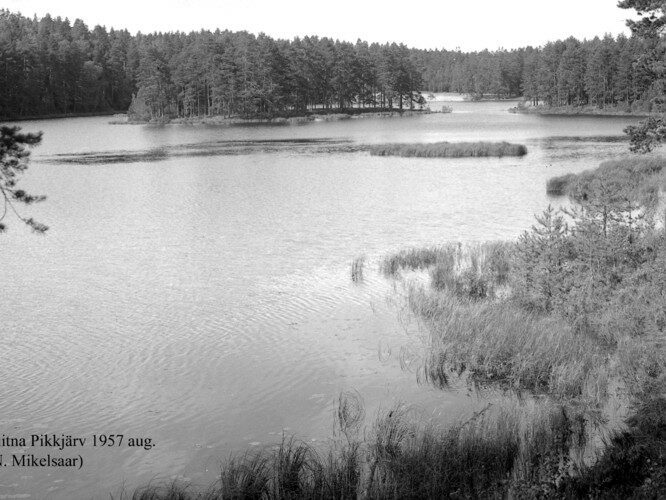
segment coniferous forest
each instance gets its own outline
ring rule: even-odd
[[[523,96],[534,104],[615,107],[625,110],[660,111],[662,104],[656,97],[664,94],[651,66],[643,61],[654,48],[646,38],[608,35],[583,42],[573,38],[549,43],[543,47],[466,53],[459,51],[410,49],[401,44],[351,43],[313,36],[286,41],[244,32],[214,31],[138,34],[96,26],[91,29],[82,21],[46,16],[38,20],[0,9],[0,119],[117,111],[126,111],[134,101],[135,111],[147,118],[209,116],[269,117],[301,114],[313,109],[383,108],[408,109],[424,103],[420,92],[461,92],[476,98]]]

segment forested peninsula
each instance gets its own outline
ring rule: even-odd
[[[457,92],[470,95],[472,99],[521,97],[533,105],[583,107],[645,113],[663,111],[653,67],[643,61],[655,48],[643,37],[609,36],[582,41],[570,38],[537,48],[473,52],[409,49],[405,44],[352,43],[313,36],[280,41],[266,35],[216,30],[211,32],[131,34],[126,30],[96,26],[91,29],[82,21],[56,17],[31,18],[0,9],[0,119],[12,119],[132,111],[136,117],[146,120],[216,116],[250,118],[284,117],[349,110],[398,110],[419,108],[425,103],[421,92]]]

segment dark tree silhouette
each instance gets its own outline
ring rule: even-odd
[[[48,230],[47,226],[32,219],[22,215],[15,205],[18,203],[28,205],[45,200],[45,196],[38,196],[29,194],[17,186],[20,176],[28,167],[28,161],[30,153],[26,148],[39,144],[41,140],[41,134],[22,134],[19,127],[1,126],[0,131],[0,191],[3,197],[3,209],[0,218],[0,232],[4,232],[6,228],[4,221],[9,212],[13,212],[20,220],[31,228],[34,232],[42,234]]]

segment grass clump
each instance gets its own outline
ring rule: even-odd
[[[462,142],[458,143],[445,142],[419,143],[414,144],[396,143],[373,145],[368,148],[372,156],[391,156],[437,158],[483,157],[501,157],[508,156],[521,157],[527,154],[527,146],[502,142]]]
[[[230,458],[221,472],[219,484],[219,493],[221,498],[261,498],[268,493],[271,481],[270,457],[262,453],[246,453],[243,455]]]
[[[420,248],[410,248],[388,256],[384,259],[380,265],[380,269],[383,274],[388,277],[396,277],[401,270],[420,270],[427,269],[436,264],[442,262],[449,262],[455,259],[456,245],[444,245],[442,246],[436,246]]]
[[[380,267],[386,277],[395,277],[402,271],[428,270],[432,286],[437,290],[448,290],[460,298],[483,299],[495,296],[499,289],[508,283],[511,266],[510,257],[512,245],[498,241],[475,245],[465,245],[454,243],[431,247],[407,249],[387,256],[382,262]]]
[[[369,438],[370,475],[364,494],[370,498],[500,498],[525,492],[524,484],[537,484],[555,491],[557,478],[565,474],[571,461],[570,452],[573,447],[580,444],[576,438],[580,433],[574,431],[581,421],[564,408],[544,402],[519,403],[512,401],[498,405],[489,405],[467,420],[445,429],[417,426],[404,409],[397,407],[378,419]]]
[[[253,455],[244,455],[239,458],[234,456],[223,466],[217,488],[212,493],[212,498],[231,499],[249,498],[272,499],[341,498],[356,498],[356,493],[359,487],[362,469],[362,456],[359,442],[353,441],[337,443],[322,454],[309,445],[292,437],[286,438],[272,451],[268,449],[262,450]]]
[[[351,268],[351,280],[355,283],[359,283],[363,282],[365,260],[365,256],[361,256],[356,258],[352,261]]]
[[[492,242],[476,245],[449,247],[448,259],[440,259],[430,270],[431,284],[434,289],[442,291],[448,291],[458,298],[477,300],[495,297],[500,289],[507,284],[511,267],[510,258],[511,245],[499,242]]]

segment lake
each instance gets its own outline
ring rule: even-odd
[[[110,125],[108,117],[20,122],[24,130],[45,132],[22,184],[30,193],[49,195],[47,201],[23,211],[51,226],[46,236],[37,236],[10,217],[8,233],[0,238],[5,299],[2,303],[0,432],[7,436],[122,434],[127,438],[151,438],[154,448],[93,448],[53,454],[82,454],[83,470],[6,467],[0,474],[0,498],[100,498],[156,480],[180,478],[203,486],[215,480],[221,462],[232,452],[269,445],[292,433],[309,442],[324,442],[332,436],[334,411],[341,391],[356,391],[363,399],[369,419],[398,400],[416,406],[427,418],[454,419],[474,406],[474,396],[465,392],[442,391],[420,384],[408,361],[421,345],[420,330],[402,310],[400,284],[381,277],[377,264],[387,253],[411,246],[516,238],[550,202],[556,206],[564,200],[545,195],[547,178],[596,167],[600,161],[627,153],[627,143],[599,139],[621,135],[624,127],[639,120],[616,117],[543,117],[507,113],[514,102],[438,102],[450,105],[454,113],[307,123],[302,125],[220,127],[175,125],[157,126]],[[431,159],[372,157],[354,146],[381,142],[431,142],[439,141],[504,140],[526,144],[530,153],[522,158],[482,159]],[[352,260],[366,255],[365,281],[357,285],[349,279]],[[47,453],[46,449],[16,449],[12,453]]]

